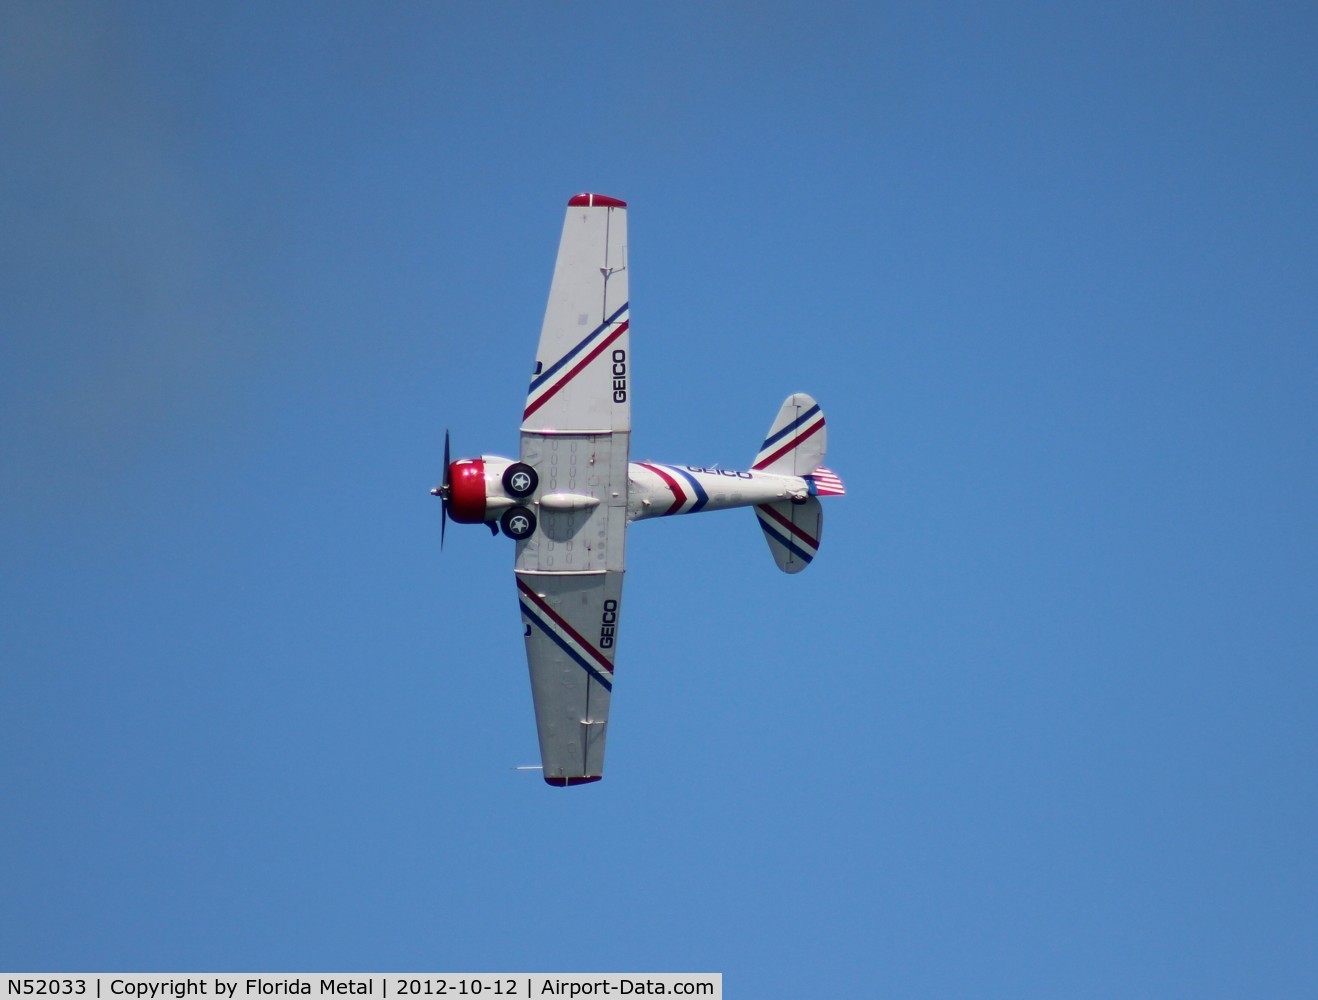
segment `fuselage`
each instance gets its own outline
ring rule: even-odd
[[[788,501],[804,502],[813,490],[806,478],[762,472],[648,462],[629,462],[628,471],[627,517],[629,521]],[[532,496],[516,497],[510,494],[503,483],[504,474],[514,460],[486,454],[478,459],[463,459],[451,464],[452,495],[450,517],[462,523],[496,522],[504,511],[517,504],[548,509],[569,509],[589,502],[588,489],[578,493],[536,491]]]
[[[630,462],[629,469],[628,519],[633,521],[647,518],[757,505],[789,500],[803,500],[811,494],[805,478],[760,472],[644,462]]]

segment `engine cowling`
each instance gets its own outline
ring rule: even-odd
[[[481,459],[461,459],[450,464],[449,472],[448,516],[456,522],[467,524],[483,523],[486,519],[487,502],[485,462]]]

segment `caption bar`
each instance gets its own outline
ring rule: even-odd
[[[188,1000],[196,996],[217,1000],[272,1000],[283,997],[368,997],[377,1000],[409,1000],[432,997],[510,997],[522,999],[555,998],[666,996],[722,1000],[722,973],[513,973],[265,974],[222,973],[202,974],[107,973],[70,975],[5,973],[6,986],[3,998],[55,998],[59,1000]]]

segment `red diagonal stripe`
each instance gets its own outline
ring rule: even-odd
[[[818,540],[812,537],[788,518],[784,516],[778,511],[767,505],[757,506],[758,511],[769,516],[793,534],[817,551],[819,546]]]
[[[663,480],[675,497],[674,503],[662,516],[674,514],[685,504],[687,498],[676,479],[657,467],[646,463],[637,463],[644,468],[648,469],[656,474]]]
[[[753,468],[757,470],[762,470],[811,436],[826,424],[822,413],[817,422],[813,424],[797,436],[764,459],[756,463]]]
[[[613,671],[613,664],[592,645],[579,635],[572,626],[559,615],[519,577],[517,581],[519,589],[542,611],[561,628],[573,640],[612,675]]]
[[[625,320],[609,335],[605,338],[580,361],[561,379],[553,386],[526,407],[523,417],[524,421],[565,386],[583,369],[629,328],[629,320]]]

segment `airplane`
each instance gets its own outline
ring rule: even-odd
[[[491,455],[450,461],[449,437],[445,433],[443,481],[429,492],[441,499],[441,546],[448,521],[484,525],[515,540],[514,564],[544,777],[550,786],[569,787],[601,780],[620,622],[626,529],[634,521],[741,507],[753,508],[777,567],[788,574],[802,571],[818,553],[823,522],[819,498],[846,494],[841,478],[824,467],[827,424],[817,401],[801,392],[785,399],[748,471],[630,461],[631,373],[626,202],[606,195],[584,192],[570,197],[521,426],[518,460]]]

